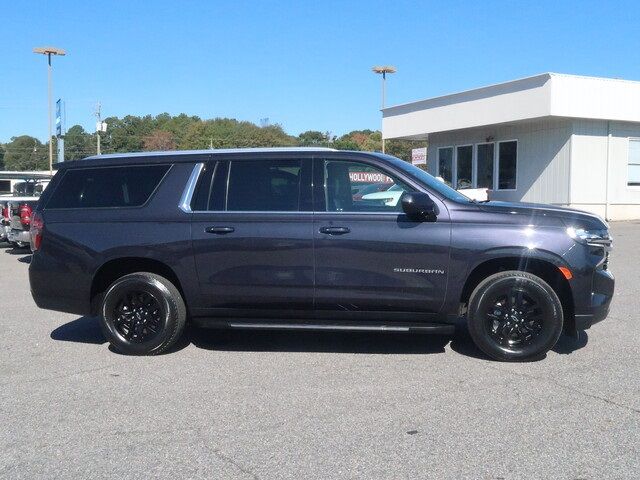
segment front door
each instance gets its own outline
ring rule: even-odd
[[[198,313],[266,316],[287,314],[297,316],[311,313],[313,305],[313,245],[311,195],[311,159],[280,157],[255,158],[238,157],[208,164],[195,191],[193,202],[192,241],[203,307],[207,311]]]
[[[324,159],[315,161],[314,174],[314,201],[316,209],[314,220],[316,275],[316,289],[315,302],[318,313],[349,317],[371,318],[370,312],[421,312],[431,315],[439,311],[445,298],[449,260],[450,224],[446,208],[436,199],[440,212],[436,222],[418,222],[410,220],[402,211],[400,198],[405,191],[415,190],[390,171],[367,160],[353,161]]]

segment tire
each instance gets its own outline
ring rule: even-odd
[[[503,361],[528,361],[542,358],[556,343],[562,332],[563,326],[563,311],[561,303],[555,291],[542,279],[530,273],[518,271],[505,271],[490,276],[484,280],[475,288],[470,297],[467,318],[469,333],[479,349],[492,358]]]
[[[156,355],[164,352],[176,343],[184,329],[187,315],[184,300],[175,285],[165,278],[153,273],[139,272],[123,276],[110,285],[101,300],[100,309],[100,324],[105,337],[118,352],[130,355]]]

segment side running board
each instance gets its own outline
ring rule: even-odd
[[[356,331],[379,332],[408,332],[438,334],[449,335],[454,333],[455,329],[454,325],[437,323],[416,323],[394,322],[385,323],[375,322],[344,322],[334,323],[313,321],[309,322],[275,322],[271,319],[260,320],[252,319],[226,319],[228,320],[201,318],[192,318],[193,322],[202,327],[265,330],[282,330],[331,331]]]

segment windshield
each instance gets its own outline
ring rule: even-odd
[[[384,158],[393,160],[394,165],[401,169],[425,185],[448,199],[467,203],[471,201],[470,198],[455,190],[423,170],[407,162],[388,155],[384,155]]]

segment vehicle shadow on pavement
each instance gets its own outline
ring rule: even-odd
[[[32,255],[30,254],[19,258],[18,259],[19,262],[24,263],[30,264],[32,259]]]
[[[463,355],[484,360],[497,361],[486,355],[475,345],[466,328],[457,328],[455,336],[451,342],[450,346],[452,350]],[[586,346],[588,342],[588,334],[584,331],[580,331],[577,338],[565,334],[561,335],[557,343],[552,349],[552,351],[559,354],[568,355]],[[533,361],[539,361],[545,359],[545,355]]]
[[[5,248],[5,253],[12,255],[26,255],[30,257],[31,257],[31,253],[29,248],[22,248],[10,247],[6,249]]]
[[[188,325],[182,338],[164,354],[169,354],[177,352],[192,344],[198,348],[209,350],[245,352],[309,352],[332,353],[393,354],[431,354],[444,353],[447,345],[458,354],[483,360],[492,360],[476,347],[465,328],[458,328],[453,336],[419,334],[415,333],[328,332],[304,332],[209,329]],[[53,329],[50,336],[53,340],[101,345],[107,342],[95,317],[84,316]],[[559,354],[569,354],[586,346],[588,342],[588,334],[582,330],[577,338],[562,335],[553,351]]]
[[[71,342],[95,344],[105,344],[106,340],[95,317],[84,316],[63,325],[51,331],[50,337],[54,340]]]
[[[552,350],[559,354],[570,354],[577,350],[584,348],[587,344],[589,340],[589,337],[586,331],[579,331],[577,338],[570,336],[566,335],[562,335]]]

